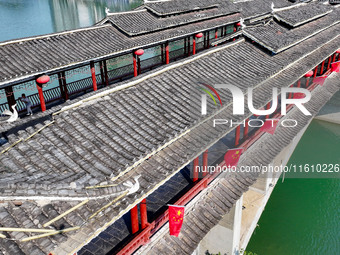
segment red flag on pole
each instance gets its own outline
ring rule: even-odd
[[[271,134],[275,134],[274,133],[279,122],[279,119],[267,119],[264,124],[260,129],[260,131],[266,132]]]
[[[323,85],[328,76],[329,75],[324,75],[314,78],[313,83],[318,84],[321,86]]]
[[[334,72],[340,72],[340,61],[336,62],[333,62],[331,65],[331,71]]]
[[[229,149],[226,153],[224,157],[225,165],[228,167],[232,167],[237,165],[240,157],[242,153],[243,149]]]
[[[184,211],[185,207],[184,206],[172,205],[168,205],[169,207],[169,225],[170,235],[172,235],[178,237],[179,234],[182,226],[184,215]]]
[[[304,93],[296,92],[298,93],[294,93],[293,98],[294,99],[300,99],[305,98],[305,94]]]

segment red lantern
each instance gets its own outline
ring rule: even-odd
[[[313,76],[314,72],[312,71],[310,71],[306,73],[305,76],[305,77],[309,77]]]
[[[199,33],[195,35],[197,39],[198,38],[201,38],[203,35],[203,33]]]
[[[139,49],[134,52],[137,56],[140,56],[144,54],[144,50],[143,49]]]
[[[42,75],[44,76],[40,76],[40,77],[36,79],[36,82],[40,84],[45,84],[50,81],[50,77],[47,75]]]

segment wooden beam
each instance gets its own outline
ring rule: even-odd
[[[56,231],[54,229],[53,232],[43,234],[25,238],[19,241],[25,242],[38,239],[45,237],[51,236],[54,235],[68,232],[73,231],[80,229],[80,227],[78,226],[76,227],[69,228],[65,229]]]
[[[43,227],[45,227],[49,226],[53,223],[64,217],[75,210],[84,205],[88,202],[89,202],[89,199],[88,199],[86,200],[85,200],[77,205],[71,208],[65,212],[56,217],[43,225]]]

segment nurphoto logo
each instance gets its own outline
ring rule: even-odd
[[[221,106],[223,105],[221,98],[217,91],[217,90],[222,89],[227,89],[231,92],[232,96],[233,110],[233,115],[245,115],[245,96],[241,89],[236,86],[229,84],[218,84],[213,86],[205,84],[201,84],[205,87],[200,88],[204,93],[201,94],[201,114],[206,116],[207,112],[207,96],[208,94],[216,106],[217,102],[214,96],[216,96]],[[298,88],[288,87],[286,88],[281,88],[281,114],[286,116],[287,112],[287,105],[295,105],[303,114],[308,115],[312,114],[302,105],[311,99],[311,94],[309,90],[302,88]],[[272,103],[270,109],[255,109],[253,101],[253,88],[247,88],[247,101],[248,109],[255,115],[267,115],[271,114],[275,112],[278,106],[278,88],[272,88]],[[293,98],[289,98],[286,96],[290,93],[301,95]]]

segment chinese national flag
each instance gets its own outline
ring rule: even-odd
[[[318,84],[321,86],[323,85],[328,76],[329,75],[324,75],[322,76],[321,76],[314,78],[313,83]]]
[[[335,62],[331,64],[331,71],[334,72],[340,72],[340,61],[336,62]]]
[[[305,94],[303,93],[297,92],[299,93],[294,93],[293,98],[294,99],[300,99],[305,98]]]
[[[224,157],[225,165],[228,167],[232,167],[237,165],[240,157],[242,153],[243,149],[229,149],[226,153]]]
[[[170,205],[169,206],[169,223],[170,235],[172,235],[178,237],[179,234],[182,226],[184,215],[184,211],[185,207],[184,206]]]
[[[279,122],[279,119],[267,119],[264,124],[260,129],[260,131],[266,132],[271,134],[275,134],[274,133]]]

